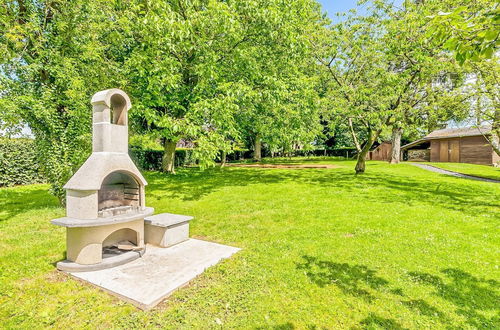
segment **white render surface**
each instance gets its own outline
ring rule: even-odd
[[[181,215],[177,214],[165,213],[160,213],[162,214],[151,215],[153,216],[148,216],[144,218],[146,224],[163,227],[168,227],[185,222],[192,220],[194,218],[191,216]]]
[[[156,226],[145,223],[144,228],[145,242],[161,247],[166,248],[187,240],[189,237],[189,222],[184,222],[179,224],[168,227]]]
[[[238,248],[195,239],[190,239],[169,248],[162,248],[148,245],[143,257],[123,265],[108,269],[96,271],[70,273],[75,277],[93,284],[126,301],[131,303],[140,308],[146,310],[154,307],[174,291],[186,284],[200,274],[206,269],[229,257],[241,249]]]
[[[68,189],[66,193],[66,211],[67,217],[73,218],[86,219],[96,219],[98,215],[98,194],[97,190],[84,191],[82,190],[70,190]]]
[[[122,172],[130,174],[144,186],[148,184],[127,153],[111,152],[93,152],[91,155],[74,175],[70,179],[64,186],[65,189],[72,190],[83,190],[87,191],[94,190],[99,190],[104,179],[107,175],[113,172]]]
[[[194,218],[191,216],[182,215],[167,213],[163,213],[150,216],[144,218],[145,231],[145,241],[150,244],[156,245],[162,247],[169,247],[189,239],[189,221]]]
[[[112,224],[123,223],[134,221],[145,217],[150,215],[154,213],[154,208],[150,207],[145,207],[144,210],[135,213],[129,214],[122,214],[103,218],[87,219],[78,218],[70,217],[64,217],[51,220],[52,224],[65,227],[91,227],[104,226]]]

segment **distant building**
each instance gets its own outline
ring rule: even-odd
[[[181,139],[177,142],[176,147],[179,148],[184,148],[188,149],[196,147],[195,146],[194,142],[193,142],[189,140]]]
[[[389,161],[391,157],[392,146],[392,142],[381,142],[383,143],[377,145],[369,152],[368,159],[370,160]]]
[[[406,155],[404,158],[410,161],[452,162],[459,163],[465,163],[491,165],[500,161],[500,157],[495,152],[485,136],[491,135],[491,126],[484,126],[480,127],[470,127],[455,129],[442,129],[434,131],[423,138],[408,144],[401,147],[402,152]]]

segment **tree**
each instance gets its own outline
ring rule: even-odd
[[[383,10],[389,17],[385,26],[384,41],[390,61],[396,75],[404,75],[406,70],[413,70],[417,73],[414,80],[410,83],[405,93],[401,95],[401,100],[399,106],[393,113],[391,143],[392,141],[391,164],[399,163],[401,152],[401,138],[404,130],[409,130],[428,125],[432,118],[438,119],[438,124],[450,120],[464,117],[464,105],[468,97],[459,88],[463,83],[465,76],[464,71],[459,68],[453,58],[439,49],[436,42],[429,41],[425,34],[425,30],[429,20],[427,13],[441,4],[434,2],[406,2],[404,7],[400,9],[389,8]]]
[[[174,160],[177,141],[181,139],[191,139],[208,146],[209,141],[219,140],[208,137],[216,130],[205,125],[220,116],[211,116],[215,111],[210,104],[218,102],[219,97],[225,98],[224,90],[220,88],[222,81],[221,68],[227,65],[227,59],[249,38],[241,28],[241,20],[227,3],[219,1],[180,1],[135,1],[125,13],[122,27],[126,42],[130,47],[125,64],[130,81],[129,88],[135,99],[135,108],[132,112],[141,131],[161,138],[164,147],[163,170],[174,174]],[[226,116],[225,120],[232,119]]]
[[[247,130],[255,144],[256,158],[260,158],[259,153],[262,141],[277,134],[274,128],[281,118],[289,118],[296,94],[307,89],[304,85],[297,87],[303,79],[292,76],[308,58],[305,52],[306,34],[315,23],[311,18],[320,17],[318,4],[311,0],[303,0],[291,2],[275,1],[228,1],[205,0],[189,1],[182,0],[153,2],[141,1],[126,14],[127,19],[124,25],[128,42],[131,46],[130,57],[126,62],[131,82],[130,87],[135,98],[135,115],[142,131],[162,138],[165,146],[164,167],[165,172],[173,172],[173,160],[176,143],[179,139],[191,139],[197,143],[197,154],[202,163],[208,164],[222,152],[230,152],[232,144],[248,133],[241,130]]]
[[[500,155],[500,109],[498,99],[499,74],[500,70],[498,62],[498,49],[500,42],[500,2],[491,0],[480,0],[478,1],[451,1],[446,11],[441,11],[432,16],[432,20],[428,27],[427,35],[431,38],[440,42],[443,49],[453,52],[459,63],[469,71],[470,77],[474,82],[472,91],[468,91],[473,97],[473,115],[479,124],[485,121],[492,124],[492,135],[486,136],[496,153]]]
[[[0,28],[5,32],[0,35],[0,82],[2,86],[2,92],[0,96],[2,107],[9,108],[11,114],[15,114],[19,123],[26,123],[34,134],[40,163],[45,176],[51,184],[51,191],[64,203],[64,191],[61,187],[86,158],[90,151],[91,111],[89,102],[90,96],[98,90],[120,85],[118,81],[119,69],[111,57],[115,50],[109,40],[113,39],[113,23],[116,17],[114,9],[108,1],[96,1],[76,0],[71,2],[59,0],[47,1],[14,0],[3,2],[0,6]]]
[[[331,97],[338,99],[336,115],[346,118],[357,152],[356,174],[364,172],[366,156],[373,144],[384,130],[391,129],[393,142],[393,163],[399,162],[399,148],[403,129],[409,125],[414,125],[418,118],[425,118],[425,114],[435,107],[453,84],[440,84],[440,80],[447,77],[454,82],[459,80],[450,75],[455,69],[448,56],[434,49],[434,45],[425,38],[424,29],[428,7],[415,3],[407,3],[405,7],[399,9],[386,1],[377,1],[369,16],[351,16],[345,21],[334,26],[330,33],[330,43],[319,47],[318,60],[325,66],[325,73],[331,77]],[[358,137],[360,129],[367,138],[363,144]]]
[[[366,155],[385,127],[391,124],[394,110],[399,107],[402,97],[418,74],[418,68],[409,68],[400,74],[395,73],[396,68],[392,67],[391,57],[385,50],[385,46],[383,38],[383,22],[375,15],[368,17],[350,17],[346,21],[333,26],[328,37],[329,43],[316,45],[318,51],[317,55],[318,61],[325,67],[325,74],[331,78],[328,83],[331,93],[328,97],[333,98],[336,111],[334,115],[345,117],[357,151],[357,163],[355,167],[356,173],[363,173],[365,169]],[[357,128],[361,128],[366,138],[365,144],[359,141]]]

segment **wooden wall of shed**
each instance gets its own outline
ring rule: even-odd
[[[444,139],[436,139],[431,141],[431,145],[430,162],[455,162],[476,164],[491,165],[494,161],[493,151],[487,140],[482,136],[471,136],[473,137],[468,137]]]
[[[430,161],[433,162],[440,162],[440,144],[439,140],[432,140],[431,143],[430,150],[431,148],[430,157]]]
[[[475,136],[471,137],[464,137],[460,139],[460,162],[465,163],[479,164],[490,165],[493,163],[493,151],[491,146],[486,139],[482,136]]]
[[[391,143],[384,142],[375,149],[369,153],[369,159],[372,160],[386,161],[390,160],[391,155],[392,145]]]

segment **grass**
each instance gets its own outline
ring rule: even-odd
[[[430,165],[441,168],[447,170],[454,171],[459,173],[466,174],[479,177],[488,178],[498,180],[500,180],[500,168],[491,166],[484,165],[480,165],[461,163],[443,163],[437,162],[439,163],[428,163]]]
[[[0,189],[0,323],[6,328],[42,328],[46,327],[121,328],[155,327],[178,328],[268,328],[281,329],[304,328],[499,328],[499,255],[500,185],[440,175],[406,164],[392,165],[369,161],[366,175],[353,175],[353,161],[331,161],[337,169],[300,169],[216,168],[202,172],[194,168],[180,169],[176,176],[168,177],[159,173],[147,173],[147,203],[159,212],[171,212],[196,216],[191,228],[192,236],[243,248],[238,254],[205,272],[188,286],[178,291],[152,311],[143,312],[101,291],[54,270],[54,263],[64,258],[65,245],[64,230],[49,223],[50,219],[63,216],[64,211],[47,192],[47,185],[38,185]]]

